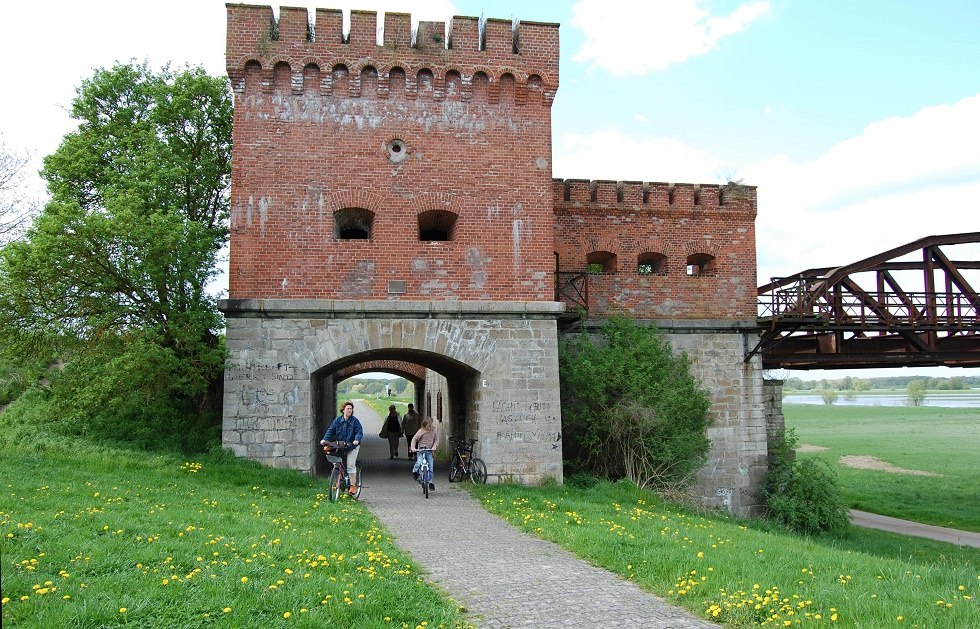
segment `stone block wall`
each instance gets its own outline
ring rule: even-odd
[[[505,302],[482,303],[416,304],[414,309],[399,301],[400,309],[372,310],[373,302],[360,302],[355,309],[339,309],[339,304],[322,300],[226,300],[228,363],[225,382],[223,444],[238,455],[278,467],[315,471],[316,455],[314,444],[336,413],[322,390],[333,386],[332,375],[367,358],[411,361],[444,375],[437,394],[446,396],[442,434],[474,437],[493,481],[505,478],[527,483],[562,479],[556,319],[558,305]]]
[[[760,487],[768,465],[767,408],[763,393],[763,372],[759,356],[747,363],[743,360],[745,343],[757,337],[753,321],[740,326],[725,322],[704,322],[701,326],[679,323],[670,328],[669,322],[660,322],[660,328],[667,336],[675,350],[689,354],[693,373],[711,394],[713,422],[706,433],[712,443],[707,463],[699,473],[695,493],[701,497],[705,506],[722,508],[739,516],[759,515],[761,508]]]

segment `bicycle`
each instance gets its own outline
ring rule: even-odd
[[[429,448],[418,448],[416,452],[418,453],[420,462],[418,473],[418,481],[422,486],[424,495],[427,500],[429,498],[430,486],[432,482],[433,475],[428,463],[428,457],[424,456],[424,453],[433,451]]]
[[[343,441],[334,441],[325,443],[323,449],[327,460],[333,464],[329,480],[329,497],[331,502],[337,502],[341,493],[349,493],[350,481],[346,466],[346,451],[348,444]],[[355,466],[356,475],[355,486],[355,493],[350,495],[355,499],[359,498],[361,492],[363,475],[360,461]]]
[[[449,470],[449,482],[455,482],[468,476],[472,483],[485,484],[487,477],[487,469],[483,460],[473,455],[473,445],[478,441],[474,439],[463,440],[452,437],[448,438],[454,445],[454,451]]]

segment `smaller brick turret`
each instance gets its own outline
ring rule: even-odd
[[[558,270],[564,273],[589,272],[590,316],[602,316],[611,312],[627,312],[635,318],[749,320],[755,317],[756,257],[754,224],[757,208],[755,187],[736,185],[675,184],[651,182],[557,179],[552,182],[555,213],[555,247]]]

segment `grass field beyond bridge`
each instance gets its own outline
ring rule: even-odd
[[[807,448],[799,455],[823,458],[835,468],[849,504],[854,508],[929,524],[980,532],[980,410],[971,408],[798,405],[788,404],[783,406],[787,428],[793,428],[803,445],[826,449]]]

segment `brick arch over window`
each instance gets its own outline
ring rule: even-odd
[[[445,192],[438,192],[434,193],[425,193],[416,197],[412,203],[412,207],[417,217],[419,240],[426,241],[441,241],[452,240],[462,208],[462,199],[456,194]]]
[[[588,272],[596,273],[600,272],[605,273],[614,273],[618,271],[618,266],[615,243],[612,238],[604,237],[589,237],[586,243],[586,266]]]
[[[333,238],[343,240],[364,240],[371,239],[373,231],[374,212],[363,208],[352,207],[339,209],[334,212]]]
[[[689,276],[712,276],[717,274],[718,268],[717,257],[719,250],[719,246],[715,243],[708,241],[690,241],[685,243],[686,261],[686,274]]]
[[[430,210],[418,214],[418,236],[420,241],[448,241],[453,240],[455,233],[456,223],[459,216],[451,211],[443,210]]]
[[[664,276],[668,274],[669,268],[670,246],[665,240],[658,238],[649,240],[645,243],[641,243],[640,252],[637,256],[637,273],[643,275],[657,275]]]

